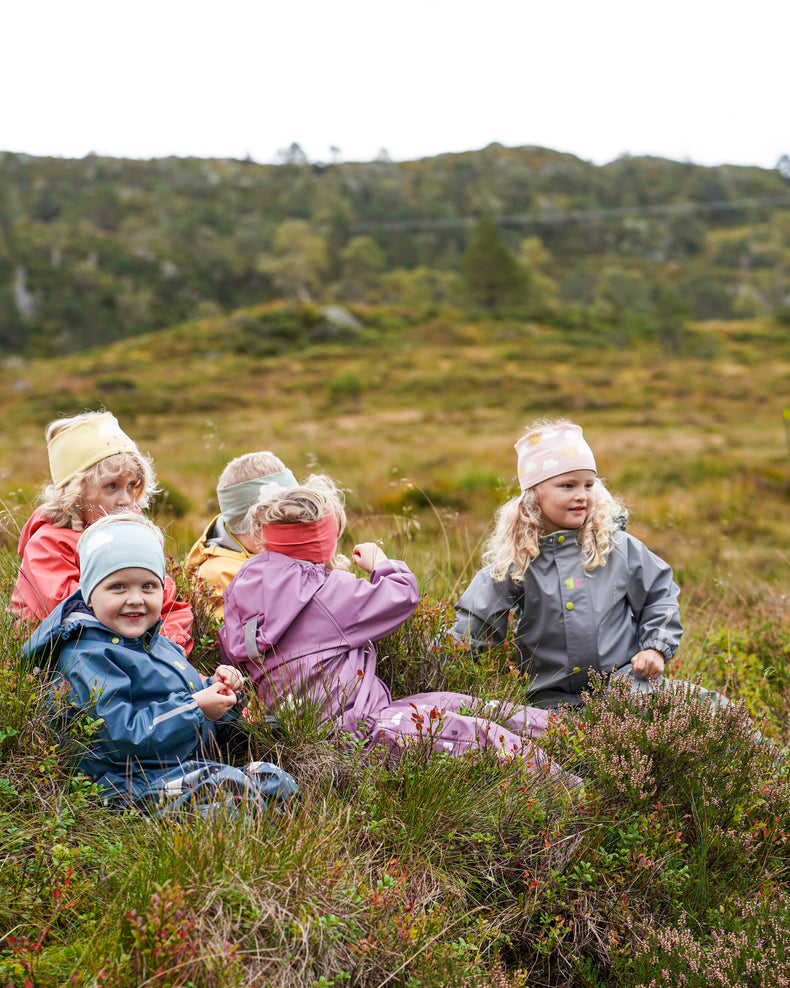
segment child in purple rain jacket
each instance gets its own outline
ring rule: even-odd
[[[539,736],[548,724],[545,711],[490,702],[486,706],[471,696],[444,692],[422,693],[393,701],[387,686],[376,676],[376,641],[392,633],[412,615],[420,600],[415,578],[404,562],[388,558],[376,543],[357,544],[352,553],[354,563],[371,576],[368,581],[350,573],[348,560],[336,555],[337,540],[346,523],[341,494],[329,477],[313,475],[301,486],[279,491],[251,507],[252,532],[263,549],[246,562],[224,592],[225,622],[219,633],[224,659],[247,672],[266,708],[309,702],[317,706],[321,718],[368,745],[382,744],[394,750],[424,738],[435,750],[457,755],[491,746],[501,758],[522,758],[528,767],[554,771],[547,757],[528,739]]]

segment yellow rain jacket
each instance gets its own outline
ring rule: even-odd
[[[217,515],[211,520],[203,533],[190,550],[184,562],[184,570],[192,579],[204,581],[207,586],[208,597],[213,608],[214,617],[221,621],[224,617],[223,590],[229,585],[242,565],[254,555],[243,546],[225,526],[222,515]]]

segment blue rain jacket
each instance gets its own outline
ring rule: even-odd
[[[182,649],[159,634],[159,623],[139,638],[127,639],[105,628],[85,605],[78,591],[56,607],[25,643],[23,657],[41,666],[53,666],[53,689],[65,683],[70,710],[66,715],[69,720],[82,710],[101,722],[78,756],[78,769],[106,788],[130,795],[152,787],[158,778],[165,779],[170,770],[198,756],[216,737],[218,722],[209,722],[191,695],[210,683],[186,659]]]

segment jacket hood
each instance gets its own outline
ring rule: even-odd
[[[60,643],[78,635],[85,626],[103,627],[84,603],[81,592],[77,591],[58,605],[42,622],[23,645],[22,658],[42,666],[50,663],[59,649]]]
[[[113,634],[98,619],[86,605],[80,591],[76,591],[57,606],[28,638],[23,647],[22,656],[23,660],[31,661],[40,666],[51,664],[58,653],[61,643],[78,636],[85,630],[95,629],[107,634]],[[157,635],[162,624],[161,619],[141,637],[146,647],[153,636]]]
[[[226,549],[235,552],[246,552],[244,547],[232,534],[228,529],[225,523],[224,517],[219,514],[207,528],[203,537],[207,547],[217,547]]]
[[[35,509],[21,530],[18,543],[18,553],[21,558],[30,540],[38,530],[49,523],[43,516],[40,507]]]
[[[200,537],[191,548],[184,562],[184,566],[188,572],[194,571],[210,560],[216,558],[239,558],[243,561],[253,555],[233,536],[229,532],[223,523],[222,516],[216,516],[208,525]]]
[[[290,631],[325,583],[327,571],[325,565],[296,560],[281,554],[265,551],[254,556],[245,563],[225,592],[225,624],[221,632],[229,642],[244,634],[245,627],[251,619],[255,619],[259,646],[264,643],[267,647],[277,646],[285,634]],[[287,594],[282,591],[287,585]]]

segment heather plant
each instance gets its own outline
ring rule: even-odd
[[[364,328],[352,349],[321,344],[266,360],[231,354],[216,323],[195,323],[83,357],[5,368],[3,465],[9,477],[0,561],[0,985],[174,984],[265,985],[275,988],[549,988],[647,988],[654,985],[780,985],[788,967],[790,790],[783,746],[790,740],[786,574],[788,464],[781,415],[772,397],[786,389],[787,340],[764,322],[696,325],[694,353],[682,359],[636,336],[623,348],[598,328],[444,320],[431,328],[390,311],[357,312]],[[90,739],[91,720],[77,719],[68,737],[60,729],[47,675],[18,661],[24,633],[4,611],[16,574],[15,541],[46,468],[40,425],[58,413],[96,405],[98,383],[120,375],[136,386],[123,392],[142,443],[172,476],[188,510],[182,518],[163,515],[171,542],[185,551],[215,508],[211,483],[229,457],[271,436],[287,461],[336,474],[349,487],[350,543],[375,537],[416,572],[423,597],[415,616],[379,647],[378,671],[395,696],[442,688],[487,701],[528,702],[528,682],[518,668],[511,640],[478,658],[446,637],[454,602],[478,565],[480,540],[512,481],[512,437],[537,413],[572,409],[600,439],[600,470],[632,506],[628,529],[672,563],[682,591],[684,643],[668,670],[672,685],[636,704],[619,689],[593,690],[583,711],[559,710],[541,746],[582,784],[571,790],[477,751],[457,760],[432,755],[430,738],[436,722],[427,714],[422,738],[395,760],[327,729],[316,705],[286,702],[271,710],[247,696],[251,719],[221,741],[237,765],[254,758],[276,761],[297,777],[300,803],[271,818],[184,817],[166,822],[107,810],[94,786],[70,771],[72,747]],[[170,569],[195,612],[193,661],[208,673],[217,663],[216,629],[201,588],[184,580],[173,558]],[[369,383],[353,408],[331,409],[329,382],[349,370]],[[716,703],[695,685],[724,693],[732,703]]]
[[[735,921],[729,915],[717,921],[713,916],[713,928],[707,935],[695,930],[687,918],[683,917],[675,928],[652,931],[633,958],[633,977],[637,979],[635,988],[664,988],[669,985],[685,988],[739,988],[744,985],[754,988],[786,988],[790,983],[790,900],[785,892],[774,895],[758,894],[737,904]]]
[[[276,711],[262,711],[255,696],[247,699],[253,721],[240,725],[237,756],[273,758],[297,775],[302,795],[299,804],[273,818],[147,820],[134,814],[109,815],[92,785],[69,772],[68,746],[90,735],[90,722],[77,722],[72,739],[58,733],[45,671],[28,670],[18,661],[20,631],[9,623],[0,689],[7,716],[0,781],[2,844],[0,971],[10,984],[61,984],[213,984],[400,986],[648,985],[658,963],[681,974],[682,947],[666,931],[693,930],[703,972],[714,962],[711,944],[718,943],[740,973],[771,922],[787,924],[784,906],[745,907],[770,890],[788,896],[789,786],[781,759],[741,703],[714,705],[701,693],[673,684],[636,705],[622,690],[594,691],[584,712],[559,711],[542,745],[556,761],[584,779],[575,790],[479,751],[456,760],[432,754],[431,721],[397,760],[328,732],[315,705],[285,703]],[[488,699],[523,701],[528,691],[509,642],[480,661],[445,640],[451,602],[425,597],[412,620],[381,645],[380,669],[394,687],[445,686]],[[197,642],[211,665],[212,627],[199,616]],[[201,589],[188,588],[198,616]]]
[[[767,875],[787,872],[785,834],[790,824],[785,806],[788,790],[786,765],[779,752],[761,736],[743,703],[722,702],[719,697],[688,684],[673,683],[634,701],[626,684],[616,683],[609,689],[592,695],[578,724],[572,729],[566,719],[558,730],[566,744],[569,738],[584,771],[593,778],[599,795],[630,812],[659,807],[661,816],[675,826],[676,843],[685,845],[691,882],[680,899],[682,905],[707,908],[722,886],[752,893]],[[764,813],[771,822],[762,827],[744,826],[746,821]]]

